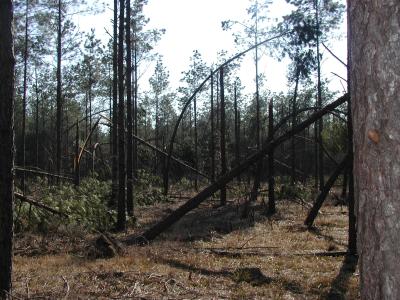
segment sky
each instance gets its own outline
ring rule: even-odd
[[[225,20],[235,20],[243,23],[249,18],[245,10],[250,5],[250,0],[149,0],[148,5],[144,7],[144,14],[151,19],[147,28],[163,28],[167,31],[154,50],[163,56],[163,60],[170,74],[170,85],[172,89],[177,88],[183,72],[188,69],[189,59],[194,50],[199,50],[207,64],[215,63],[218,51],[225,49],[232,56],[240,51],[235,46],[231,31],[222,31],[221,22]],[[259,51],[263,56],[259,67],[260,71],[266,74],[267,81],[265,86],[274,91],[287,91],[286,68],[286,62],[279,62],[269,57],[266,51]],[[106,21],[112,18],[112,1],[108,0],[109,6],[103,14],[95,16],[84,16],[76,18],[80,29],[88,31],[91,27],[95,27],[97,34],[105,40],[109,39],[104,28],[111,32],[111,23]],[[346,68],[323,49],[322,75],[331,81],[331,88],[337,90],[343,90],[341,80],[330,72],[333,72],[346,78]],[[252,54],[248,54],[241,70],[242,82],[247,85],[250,90],[254,84],[254,63],[252,59]],[[347,60],[347,52],[345,32],[346,26],[345,22],[342,26],[343,37],[338,41],[331,41],[329,46],[334,53],[344,61]],[[270,8],[270,18],[279,18],[290,11],[290,7],[285,0],[274,0]],[[154,62],[142,67],[141,72],[145,72],[140,83],[142,87],[148,86],[147,81],[153,72]],[[242,31],[241,25],[237,24],[232,29]]]

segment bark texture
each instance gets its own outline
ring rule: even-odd
[[[0,299],[5,298],[11,290],[12,258],[13,215],[13,163],[14,159],[13,126],[14,92],[14,67],[15,63],[13,47],[13,34],[12,30],[13,14],[13,5],[11,0],[0,1],[0,140],[2,145],[0,148]]]
[[[361,299],[400,299],[400,241],[399,237],[400,227],[400,132],[399,128],[400,102],[400,2],[396,0],[369,0],[359,1],[353,0],[348,2],[350,61],[350,70],[353,125],[354,133],[354,168],[355,192],[358,232],[358,247],[360,259]]]

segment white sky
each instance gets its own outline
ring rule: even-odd
[[[199,50],[207,64],[216,63],[217,52],[225,48],[232,55],[240,51],[235,48],[231,31],[223,31],[221,27],[221,21],[229,19],[243,22],[249,18],[245,10],[250,5],[250,0],[150,0],[144,11],[145,15],[151,19],[148,28],[165,28],[167,32],[154,50],[164,56],[164,63],[170,73],[171,88],[179,87],[179,81],[182,77],[181,73],[189,67],[189,59],[195,49]],[[287,90],[286,83],[286,66],[284,62],[280,63],[265,57],[260,64],[260,71],[266,73],[267,79],[267,86],[274,91]],[[81,16],[76,19],[81,29],[88,30],[92,27],[96,28],[97,35],[102,36],[107,40],[104,28],[112,32],[110,20],[113,14],[109,8],[104,14],[97,16]],[[340,80],[329,72],[335,72],[346,79],[346,69],[325,51],[322,63],[322,75],[331,80],[331,89],[342,90]],[[254,75],[254,67],[249,52],[246,66],[242,67],[244,75],[242,81],[249,86],[253,85]],[[271,9],[271,16],[275,18],[288,13],[289,8],[285,0],[274,0]],[[346,41],[344,36],[341,41],[334,41],[329,44],[331,48],[342,60],[346,62]],[[140,83],[142,87],[146,87],[148,78],[153,72],[152,66],[142,66],[147,70]],[[235,25],[234,30],[241,30],[240,25]],[[107,0],[110,8],[113,4],[111,0]],[[346,26],[344,23],[341,30],[345,31]]]

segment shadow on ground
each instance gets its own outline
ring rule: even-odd
[[[263,205],[252,205],[246,218],[242,216],[243,210],[243,206],[230,201],[226,206],[215,206],[213,202],[208,202],[193,210],[186,215],[162,235],[163,240],[190,242],[199,240],[208,241],[214,236],[228,234],[234,231],[241,230],[248,228],[253,227],[255,223],[264,221],[268,218],[263,215],[265,208]],[[279,215],[274,216],[276,219]]]
[[[333,281],[330,290],[324,299],[333,300],[342,300],[346,299],[346,294],[348,289],[348,285],[350,278],[354,273],[357,267],[358,257],[353,255],[347,255],[344,259],[341,267],[339,273]]]
[[[297,282],[288,280],[282,277],[271,277],[264,275],[259,268],[240,268],[233,270],[211,270],[191,265],[172,258],[167,258],[160,256],[153,256],[153,259],[159,263],[161,263],[177,269],[206,276],[210,276],[223,277],[231,280],[237,283],[246,282],[256,286],[263,285],[273,284],[277,284],[281,286],[286,290],[296,294],[301,294],[303,291],[301,285]]]

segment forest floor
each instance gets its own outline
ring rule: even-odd
[[[13,296],[17,299],[35,298],[64,299],[107,299],[111,298],[156,299],[359,299],[357,259],[345,255],[347,244],[347,208],[326,203],[316,220],[314,230],[307,230],[303,224],[308,208],[288,200],[277,201],[277,214],[266,218],[262,213],[263,205],[259,203],[253,206],[248,218],[241,219],[241,206],[235,201],[230,201],[225,207],[216,207],[217,201],[209,200],[191,212],[149,245],[126,247],[124,254],[108,259],[96,259],[87,257],[95,236],[78,229],[67,232],[40,236],[36,234],[26,234],[16,237],[13,282]],[[139,233],[184,202],[180,200],[175,202],[137,208],[136,212],[138,223],[135,228],[117,236],[121,240],[126,236]]]

